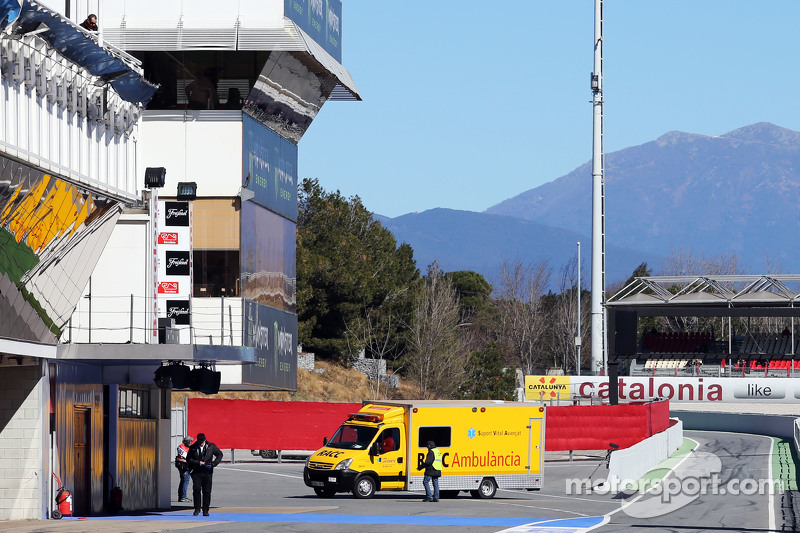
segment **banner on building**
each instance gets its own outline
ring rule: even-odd
[[[193,262],[192,257],[192,205],[188,202],[155,200],[154,251],[155,310],[157,318],[168,318],[174,320],[176,327],[181,331],[181,342],[189,342],[188,329],[191,324],[191,315],[190,304],[192,293]]]
[[[242,369],[242,383],[288,390],[297,390],[297,316],[250,300],[244,300],[244,345],[255,347],[257,364],[244,365]]]
[[[246,114],[242,116],[243,124],[243,184],[253,195],[252,201],[277,213],[293,221],[297,220],[297,166],[298,154],[296,146],[256,120]]]
[[[328,53],[341,64],[342,59],[341,44],[342,38],[341,34],[342,22],[342,2],[338,0],[284,0],[285,6],[284,15],[294,22]]]
[[[639,377],[626,376],[618,378],[619,401],[645,401],[660,398],[669,399],[671,403],[726,402],[735,403],[800,403],[800,379],[772,377],[733,378],[729,377]],[[609,396],[609,380],[607,376],[553,376],[529,375],[525,378],[525,401],[563,401],[578,398],[586,399],[594,398],[600,401],[607,401]]]

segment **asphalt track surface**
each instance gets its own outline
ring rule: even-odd
[[[319,498],[302,482],[303,461],[275,461],[249,457],[235,464],[224,463],[215,471],[211,517],[192,516],[192,505],[174,503],[171,511],[75,519],[0,523],[0,530],[17,532],[60,531],[134,532],[187,531],[194,533],[278,531],[283,532],[358,532],[395,533],[401,529],[442,532],[564,533],[599,532],[751,532],[784,531],[777,511],[780,494],[770,495],[767,491],[754,491],[756,480],[770,479],[773,439],[764,436],[687,430],[685,434],[695,451],[665,464],[656,477],[663,480],[660,494],[629,491],[621,494],[592,491],[567,491],[567,479],[584,479],[592,475],[592,486],[605,478],[605,464],[600,455],[577,461],[547,461],[545,468],[545,488],[535,492],[499,490],[493,500],[474,499],[463,493],[459,497],[426,504],[419,493],[401,492],[378,493],[370,500],[357,500],[350,494],[340,494],[328,499]],[[719,486],[697,491],[696,479],[713,474],[719,478]],[[731,480],[743,490],[731,491]],[[173,486],[178,485],[175,472]]]

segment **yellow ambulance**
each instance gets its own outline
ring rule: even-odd
[[[498,488],[536,490],[542,487],[545,434],[545,408],[539,405],[496,401],[366,401],[357,413],[352,413],[331,438],[324,440],[324,446],[309,458],[304,469],[304,481],[319,497],[331,497],[338,492],[351,492],[358,498],[371,498],[377,490],[424,491],[422,466],[427,453],[427,441],[434,441],[442,454],[443,469],[439,484],[441,498],[454,497],[461,491],[469,492],[474,498],[493,498]]]

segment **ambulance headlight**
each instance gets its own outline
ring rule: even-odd
[[[345,470],[349,468],[352,462],[352,458],[350,458],[344,460],[337,464],[334,470]]]

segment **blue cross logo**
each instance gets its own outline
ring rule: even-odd
[[[474,438],[476,434],[474,428],[470,428],[468,431],[468,435],[470,439]]]

